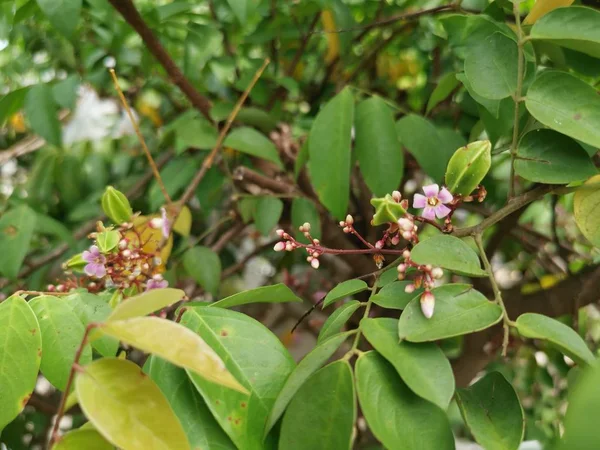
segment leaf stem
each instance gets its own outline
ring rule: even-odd
[[[524,100],[521,95],[524,75],[524,54],[523,47],[525,43],[521,26],[520,7],[521,0],[513,0],[513,10],[515,18],[517,41],[517,84],[514,96],[515,107],[514,114],[513,133],[511,147],[511,168],[510,175],[509,200],[515,196],[515,161],[517,154],[517,150],[519,134],[519,109],[520,102]]]
[[[503,325],[504,333],[502,345],[502,356],[506,356],[509,340],[509,326],[511,322],[508,316],[506,308],[503,301],[501,292],[497,283],[489,260],[486,254],[482,239],[482,234],[479,233],[474,236],[482,261],[483,259],[484,266],[491,284],[494,295],[494,301],[501,307],[503,319]]]
[[[357,328],[355,338],[352,345],[351,349],[346,353],[342,359],[347,360],[351,358],[355,354],[359,353],[358,348],[362,334],[360,328]],[[374,283],[371,288],[371,293],[367,302],[366,301],[365,310],[362,319],[368,318],[372,305],[373,298],[377,290],[379,278],[377,274]]]

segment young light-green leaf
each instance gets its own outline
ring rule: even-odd
[[[565,8],[559,8],[555,9],[544,16],[535,23],[530,32],[530,38],[537,40],[543,40],[551,42],[564,47],[584,53],[596,58],[600,58],[600,11],[592,8],[576,6]]]
[[[17,277],[25,257],[27,254],[36,224],[36,213],[26,205],[21,205],[3,214],[0,218],[0,247],[2,250],[2,258],[0,258],[0,273],[11,279],[15,279]]]
[[[144,367],[145,371],[161,390],[174,411],[184,429],[192,449],[219,450],[236,450],[235,446],[220,427],[184,370],[152,354]]]
[[[22,411],[30,396],[36,384],[40,364],[42,349],[42,343],[39,325],[36,317],[26,301],[21,296],[13,295],[0,304],[0,341],[2,345],[0,352],[0,421],[0,435],[3,428],[11,422]]]
[[[341,345],[353,333],[347,332],[335,335],[317,344],[298,364],[286,380],[275,401],[268,418],[264,433],[265,437],[281,416],[296,393],[303,385],[309,377],[331,358]]]
[[[340,332],[345,324],[356,311],[360,308],[361,304],[359,301],[353,300],[338,308],[330,315],[321,328],[318,338],[317,343],[321,343],[328,338]]]
[[[451,158],[446,169],[445,179],[447,187],[452,194],[468,195],[481,183],[491,166],[491,142],[487,141],[476,141],[458,149]]]
[[[405,339],[412,342],[419,342],[434,341],[477,331],[490,327],[502,319],[502,311],[499,305],[491,302],[482,294],[466,284],[446,284],[431,291],[435,297],[435,310],[433,316],[428,320],[421,311],[420,298],[416,298],[411,301],[402,314],[399,321],[398,330],[400,339]]]
[[[398,188],[403,176],[404,166],[404,158],[402,148],[398,138],[395,126],[393,113],[384,100],[377,96],[374,96],[361,102],[356,108],[355,129],[355,149],[361,172],[366,184],[374,195],[382,196]]]
[[[64,392],[74,358],[84,336],[85,328],[79,318],[63,300],[56,297],[43,295],[33,299],[28,303],[36,316],[40,326],[43,350],[40,368],[42,373],[54,387]],[[83,365],[91,362],[93,356],[89,344],[84,347],[79,363]]]
[[[351,132],[354,115],[354,100],[350,88],[346,88],[325,105],[314,120],[309,137],[309,160],[308,165],[313,186],[321,202],[335,217],[341,220],[346,216],[349,201],[350,187],[351,152]]]
[[[405,308],[412,299],[418,296],[423,292],[423,288],[416,289],[414,292],[410,293],[405,292],[406,286],[414,283],[411,281],[395,281],[386,285],[372,297],[372,302],[382,307],[390,309],[397,309],[401,310]],[[398,276],[395,267],[389,270],[391,271],[395,279]]]
[[[208,306],[212,307],[229,308],[242,305],[256,303],[276,303],[299,302],[303,300],[296,295],[284,284],[280,283],[272,286],[265,286],[249,290],[243,291],[210,304]]]
[[[540,314],[530,313],[526,313],[518,317],[516,323],[517,329],[522,336],[529,338],[541,339],[546,340],[561,351],[579,364],[592,364],[596,361],[594,356],[587,346],[584,340],[578,335],[576,331],[555,319]]]
[[[135,364],[126,360],[114,358],[103,358],[85,366],[83,371],[77,374],[75,385],[80,405],[87,418],[102,435],[116,446],[129,450],[191,450],[185,432],[168,402],[156,384]]]
[[[290,403],[283,417],[279,443],[279,448],[289,450],[304,450],[308,449],[331,450],[350,450],[352,443],[352,432],[356,416],[356,403],[352,370],[348,362],[340,360],[330,364],[313,374],[300,388]]]
[[[196,246],[186,251],[183,256],[183,265],[185,269],[194,279],[198,283],[207,291],[216,296],[220,284],[221,270],[221,262],[219,256],[210,248],[202,246]]]
[[[351,279],[343,282],[339,284],[330,291],[326,296],[323,302],[322,308],[326,307],[338,300],[343,298],[363,291],[368,289],[368,286],[365,281],[358,279]]]
[[[458,389],[456,395],[458,405],[464,420],[478,443],[488,450],[517,450],[523,438],[525,427],[525,418],[519,399],[513,387],[500,372],[490,372],[467,389]]]
[[[533,117],[543,124],[559,132],[595,147],[600,147],[600,129],[597,125],[600,121],[600,96],[593,87],[571,74],[557,71],[547,71],[537,76],[528,90],[525,102],[527,108]]]
[[[62,142],[61,125],[58,116],[58,107],[54,100],[51,87],[45,84],[39,84],[30,88],[25,97],[24,110],[26,116],[34,132],[41,136],[49,143],[56,146],[61,146]],[[45,0],[50,2],[55,3],[51,0]]]
[[[254,222],[257,229],[263,236],[269,235],[277,224],[282,214],[284,205],[282,201],[278,198],[270,196],[266,196],[258,198],[254,211]]]
[[[261,133],[253,128],[247,127],[241,127],[233,130],[224,141],[223,145],[246,154],[264,159],[273,162],[278,168],[283,168],[277,149],[274,143]]]
[[[356,387],[362,411],[369,426],[374,435],[387,448],[397,450],[455,450],[454,438],[445,412],[433,404],[419,397],[408,388],[400,378],[392,366],[375,352],[371,351],[363,354],[358,358],[355,369]]]
[[[566,184],[576,181],[584,180],[598,173],[587,153],[575,140],[553,130],[545,129],[536,129],[523,136],[519,143],[515,168],[516,174],[530,181],[549,184]]]
[[[588,180],[583,187],[575,192],[574,199],[574,218],[582,234],[596,247],[600,247],[600,208],[598,208],[600,201],[600,175],[596,175]],[[599,184],[595,189],[587,188],[592,184]]]
[[[185,297],[185,292],[179,289],[169,288],[164,288],[160,289],[154,289],[130,298],[118,304],[107,320],[112,321],[123,320],[136,317],[145,316],[151,313],[171,305],[181,300]]]
[[[121,321],[112,321],[101,325],[100,330],[104,333],[148,353],[157,355],[178,366],[191,370],[209,381],[237,390],[242,393],[247,393],[246,389],[238,382],[226,368],[222,360],[204,340],[184,326],[174,322],[156,317],[136,317]]]
[[[411,259],[418,264],[430,264],[434,266],[438,266],[458,274],[474,277],[483,277],[487,276],[486,272],[481,269],[479,258],[476,252],[472,249],[462,240],[451,235],[440,234],[429,238],[418,243],[413,249],[411,253]]]
[[[455,385],[454,376],[449,362],[440,348],[435,343],[422,343],[398,342],[398,320],[390,318],[364,318],[360,324],[360,328],[371,345],[385,358],[392,364],[402,379],[414,393],[438,406],[443,410],[447,409],[454,393]]]
[[[199,335],[220,357],[224,361],[227,368],[234,376],[251,394],[246,395],[210,382],[187,370],[189,375],[215,418],[239,449],[263,449],[263,431],[268,416],[277,396],[295,365],[294,361],[278,338],[259,322],[242,313],[221,308],[196,307],[188,309],[182,316],[181,323]]]
[[[455,72],[449,72],[444,75],[439,79],[438,83],[431,94],[427,104],[426,110],[426,114],[429,114],[430,111],[448,97],[460,83],[456,76]]]

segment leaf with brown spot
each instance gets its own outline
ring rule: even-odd
[[[21,205],[4,213],[0,219],[0,247],[2,250],[2,256],[0,259],[0,273],[11,279],[15,279],[20,271],[23,261],[29,250],[29,246],[34,232],[36,220],[36,213],[26,205]]]

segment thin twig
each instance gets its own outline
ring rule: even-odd
[[[109,69],[114,85],[122,104],[126,111],[141,145],[151,167],[155,178],[168,204],[171,205],[172,201],[167,191],[155,161],[148,148],[130,107],[120,87],[115,71],[111,68]]]
[[[371,288],[371,293],[367,302],[364,313],[362,318],[364,319],[369,317],[370,310],[372,306],[374,296],[376,293],[378,286],[379,277],[375,275],[375,279],[372,287]],[[362,333],[359,327],[351,348],[344,356],[343,359],[347,360],[353,356],[354,354],[358,353],[358,347]]]
[[[496,280],[490,263],[487,257],[482,239],[482,235],[479,233],[474,236],[482,261],[483,259],[484,266],[491,284],[494,295],[494,300],[501,308],[502,312],[504,333],[502,347],[502,356],[506,356],[509,340],[510,333],[509,326],[511,322],[508,316],[506,308],[502,299],[502,295]]]
[[[513,133],[511,147],[511,166],[509,192],[509,199],[515,197],[515,163],[517,155],[517,150],[519,134],[519,105],[522,100],[521,96],[524,74],[524,54],[523,47],[524,45],[520,14],[519,12],[520,0],[513,0],[513,9],[515,20],[517,39],[517,84],[514,96],[515,107],[514,114]]]

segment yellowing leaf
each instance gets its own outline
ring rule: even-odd
[[[190,209],[185,205],[181,210],[177,219],[173,225],[173,231],[174,231],[185,237],[189,236],[191,228],[192,222],[192,217]]]
[[[569,6],[575,1],[573,0],[537,0],[529,13],[522,23],[525,25],[530,25],[534,24],[537,20],[554,9],[562,7]]]
[[[594,189],[590,187],[588,188],[584,187],[576,191],[574,197],[574,218],[582,234],[596,247],[600,247],[600,209],[597,207],[600,202],[600,186]],[[596,175],[588,180],[584,185],[600,184],[600,175]]]
[[[137,317],[126,320],[109,322],[101,326],[101,330],[105,333],[144,351],[161,357],[176,365],[193,371],[209,381],[225,386],[243,393],[247,393],[246,389],[232,376],[221,359],[203,339],[187,328],[174,322],[156,317]]]
[[[114,321],[127,319],[146,315],[158,310],[162,309],[175,303],[185,297],[185,292],[179,289],[170,288],[154,289],[149,291],[122,301],[117,305],[106,321]]]
[[[184,431],[168,402],[158,387],[138,366],[131,362],[114,358],[104,358],[87,365],[77,376],[75,386],[82,410],[98,431],[108,440],[115,445],[126,450],[191,450]]]
[[[325,56],[325,62],[330,63],[336,59],[339,55],[340,49],[340,41],[338,33],[335,33],[336,27],[334,16],[331,10],[324,10],[321,14],[321,21],[323,25],[323,28],[326,33],[328,44],[328,48],[327,52]]]
[[[86,429],[81,428],[69,432],[60,438],[60,439],[56,445],[52,447],[52,450],[113,450],[114,446],[107,441],[100,433],[94,429],[84,428]]]
[[[133,219],[134,227],[144,244],[143,246],[143,250],[148,253],[155,253],[158,249],[163,238],[161,228],[153,228],[148,225],[149,221],[154,218],[160,218],[159,213],[151,216],[139,216]],[[164,267],[170,255],[172,248],[174,242],[171,234],[161,250],[160,255],[162,262],[161,266]],[[131,231],[125,233],[126,238],[135,245],[139,243],[137,234]]]

